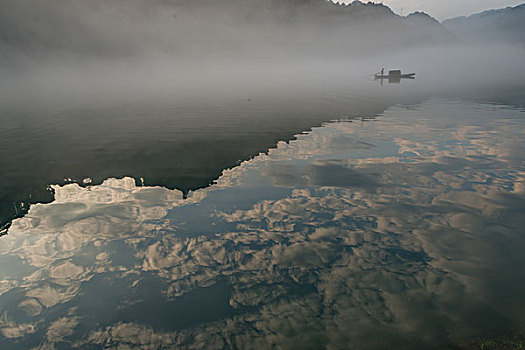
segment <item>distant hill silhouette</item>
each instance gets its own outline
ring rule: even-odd
[[[261,50],[267,48],[287,52],[302,54],[326,52],[358,54],[427,44],[431,45],[448,41],[453,37],[441,24],[425,14],[418,13],[405,17],[399,16],[382,4],[354,2],[346,5],[323,0],[152,0],[147,2],[136,0],[46,0],[4,0],[0,5],[0,41],[4,46],[30,55],[45,54],[51,50],[97,55],[125,55],[146,50],[174,53],[181,55],[199,53],[219,53],[244,54],[248,52],[261,54]]]
[[[503,9],[487,11],[467,17],[457,17],[443,21],[442,23],[459,38],[466,41],[483,42],[503,42],[519,44],[525,47],[525,4],[514,7],[508,7]]]
[[[454,41],[455,39],[447,29],[437,20],[424,12],[414,12],[405,17],[403,22],[413,28],[413,30],[417,31],[418,41],[418,45],[427,44],[435,44]]]

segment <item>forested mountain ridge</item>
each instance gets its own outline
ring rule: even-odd
[[[443,21],[442,24],[455,34],[458,38],[465,41],[478,42],[488,42],[511,43],[525,46],[525,3],[518,6],[495,10],[491,10],[465,17],[457,17]]]
[[[421,14],[404,17],[397,15],[388,7],[381,4],[355,2],[345,5],[323,0],[155,0],[146,2],[137,0],[124,1],[120,0],[50,0],[45,2],[34,0],[4,0],[0,5],[0,40],[4,47],[30,55],[52,52],[73,52],[81,54],[116,56],[151,51],[182,55],[200,53],[208,54],[219,53],[241,54],[254,53],[274,49],[278,51],[303,54],[324,52],[358,54],[373,52],[379,49],[392,49],[424,44],[432,44],[450,41],[454,37],[438,22]]]

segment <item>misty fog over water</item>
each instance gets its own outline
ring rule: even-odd
[[[399,16],[383,5],[358,3],[340,5],[321,0],[120,1],[8,0],[0,2],[0,327],[0,347],[8,349],[49,348],[243,348],[468,349],[483,341],[523,344],[525,329],[523,267],[525,191],[524,134],[525,108],[523,6],[439,22],[425,13]],[[415,79],[373,79],[382,68],[416,74]]]

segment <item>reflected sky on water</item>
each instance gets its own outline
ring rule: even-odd
[[[26,217],[14,220],[7,236],[0,238],[0,346],[12,348],[92,348],[125,346],[147,349],[182,347],[195,348],[267,348],[273,346],[288,348],[308,347],[373,349],[390,348],[442,348],[459,338],[498,335],[525,331],[525,280],[523,276],[525,240],[525,165],[523,156],[525,115],[523,111],[495,105],[436,99],[417,105],[392,107],[376,119],[342,118],[318,127],[226,171],[212,186],[191,192],[185,200],[182,192],[161,187],[138,186],[133,178],[108,179],[100,185],[84,187],[74,184],[53,187],[56,199],[51,203],[32,205]]]

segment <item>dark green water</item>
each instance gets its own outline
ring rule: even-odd
[[[135,109],[126,128],[119,128],[115,119],[99,117],[102,127],[80,118],[68,124],[83,130],[66,147],[68,138],[60,135],[60,119],[54,114],[56,142],[44,142],[45,147],[29,148],[14,158],[22,164],[38,153],[45,156],[34,172],[11,162],[4,174],[12,186],[3,186],[5,200],[38,192],[43,185],[55,184],[45,203],[31,204],[26,215],[13,221],[7,235],[0,238],[0,347],[5,349],[54,348],[293,348],[418,349],[445,348],[459,339],[496,337],[525,332],[525,214],[525,114],[523,108],[454,99],[411,99],[409,104],[353,96],[353,106],[344,94],[330,94],[319,103],[286,109],[282,102],[274,108],[285,112],[272,120],[264,118],[271,105],[263,101],[240,101],[223,120],[208,124],[207,133],[188,117],[180,134],[161,113],[141,125]],[[258,103],[261,117],[235,118],[247,103]],[[69,172],[79,179],[90,176],[94,185],[64,184],[63,178]],[[12,125],[2,131],[12,136],[29,128]],[[115,133],[115,140],[103,140],[99,130]],[[60,154],[55,161],[44,158],[48,154]],[[144,146],[141,137],[150,142],[150,148]],[[144,175],[146,185],[136,183]],[[362,108],[350,115],[352,106]]]

